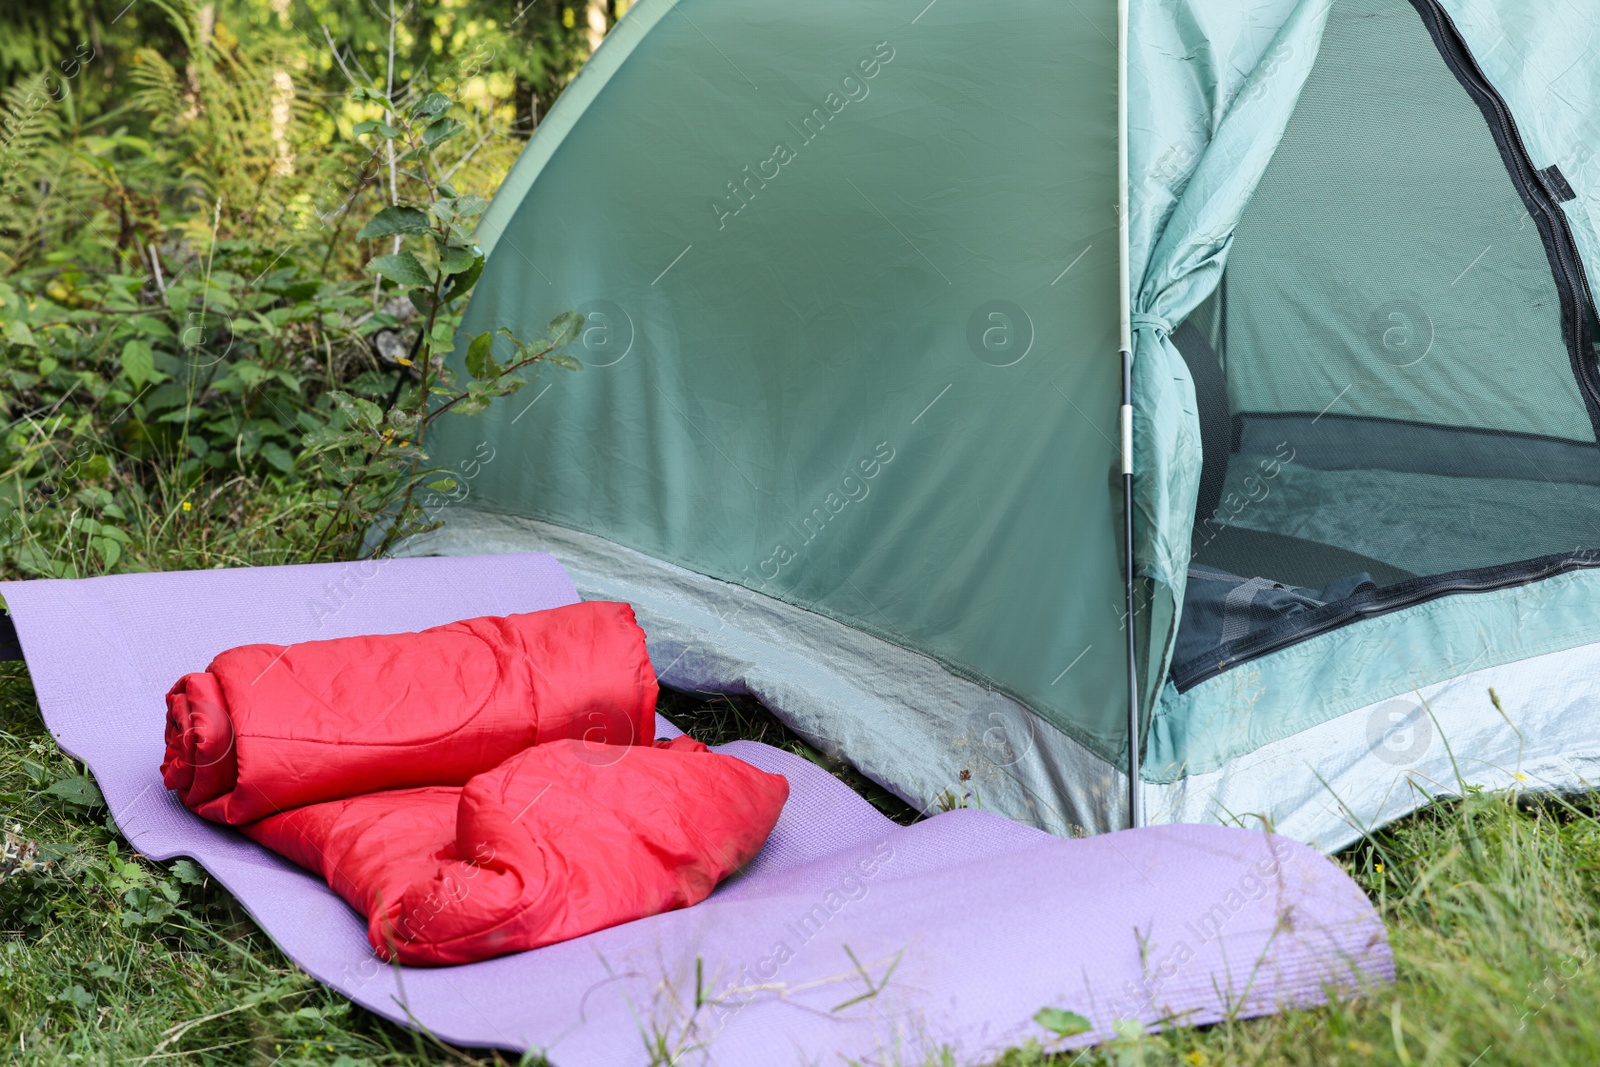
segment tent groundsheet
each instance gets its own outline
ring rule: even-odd
[[[137,849],[156,860],[191,855],[236,896],[279,947],[308,973],[376,1013],[463,1045],[544,1051],[559,1066],[646,1064],[646,1039],[657,1038],[684,1063],[811,1063],[842,1055],[914,1061],[940,1049],[967,1063],[1044,1032],[1031,1017],[1045,1006],[1078,1012],[1094,1027],[1076,1043],[1108,1037],[1115,1019],[1196,1024],[1264,1013],[1392,979],[1393,963],[1380,920],[1360,889],[1330,861],[1288,838],[1217,826],[1164,826],[1067,841],[979,810],[953,810],[909,827],[895,826],[842,784],[801,757],[745,741],[721,749],[790,779],[793,793],[776,830],[753,864],[702,904],[541,949],[465,966],[427,969],[385,967],[370,952],[361,918],[317,879],[233,832],[194,817],[160,786],[164,692],[174,679],[233,645],[419,629],[464,617],[535,610],[575,602],[574,585],[549,555],[524,554],[4,583],[0,588],[13,614],[47,724],[65,750],[90,764],[118,825]]]

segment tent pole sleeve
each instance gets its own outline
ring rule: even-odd
[[[1118,151],[1117,157],[1118,183],[1119,305],[1120,349],[1125,355],[1133,351],[1131,316],[1130,217],[1128,121],[1128,0],[1118,0]]]
[[[1120,431],[1124,522],[1125,624],[1128,683],[1128,749],[1129,827],[1144,825],[1143,798],[1140,780],[1141,732],[1136,637],[1136,588],[1134,542],[1132,361],[1128,115],[1128,67],[1129,27],[1128,0],[1118,0],[1118,173],[1119,315],[1122,388],[1121,392]]]
[[[1122,403],[1120,411],[1124,534],[1123,545],[1126,602],[1125,623],[1128,681],[1128,740],[1129,828],[1143,826],[1144,818],[1140,780],[1140,744],[1142,735],[1139,708],[1139,677],[1136,646],[1136,592],[1133,526],[1134,519],[1132,435],[1133,429],[1132,386],[1132,353],[1124,349],[1122,356]]]

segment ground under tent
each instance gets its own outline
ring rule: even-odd
[[[753,8],[711,0],[644,0],[623,21],[554,110],[498,194],[479,233],[489,261],[466,317],[467,333],[504,326],[529,335],[568,307],[587,313],[578,374],[548,374],[502,412],[459,422],[434,443],[465,499],[434,501],[443,528],[407,547],[416,554],[549,549],[570,566],[583,593],[635,602],[666,684],[756,694],[793,728],[918,805],[953,789],[996,811],[1062,833],[1095,833],[1127,824],[1130,704],[1137,699],[1140,796],[1149,821],[1264,821],[1327,850],[1462,783],[1572,789],[1594,779],[1600,584],[1600,390],[1588,266],[1599,251],[1600,17],[1571,3],[1534,10],[1495,0],[1307,0],[1129,5],[1124,49],[1114,6],[1011,3],[983,8],[840,2]],[[1136,685],[1128,684],[1118,320],[1130,339]]]

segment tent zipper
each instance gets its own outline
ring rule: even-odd
[[[1596,310],[1593,293],[1566,215],[1545,186],[1507,103],[1485,74],[1449,15],[1438,0],[1412,0],[1448,67],[1478,105],[1492,131],[1512,181],[1541,232],[1563,302],[1564,329],[1575,376],[1599,440],[1600,436],[1600,369],[1589,333],[1589,316]]]
[[[1330,604],[1320,617],[1298,619],[1292,628],[1265,631],[1239,640],[1235,648],[1206,663],[1177,665],[1172,672],[1173,684],[1180,694],[1241,664],[1361,620],[1377,617],[1451,594],[1498,591],[1544,580],[1573,571],[1600,567],[1600,551],[1585,551],[1546,557],[1524,563],[1413,580],[1367,599]]]

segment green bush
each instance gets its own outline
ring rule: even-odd
[[[542,361],[577,367],[558,351],[582,323],[563,315],[544,341],[483,337],[471,344],[461,382],[447,364],[466,297],[483,266],[471,232],[518,146],[495,87],[493,32],[433,72],[389,58],[378,76],[365,76],[357,44],[328,48],[314,63],[284,35],[233,36],[213,9],[156,4],[163,34],[183,42],[179,58],[133,43],[117,57],[127,94],[90,117],[93,75],[115,57],[84,45],[60,69],[19,79],[0,100],[0,572],[63,578],[118,571],[350,558],[376,524],[387,531],[376,551],[421,528],[461,489],[456,479],[430,469],[423,443],[434,419],[471,414],[520,386]],[[295,78],[310,85],[348,79],[316,109]],[[390,50],[416,42],[419,27],[388,22]]]

